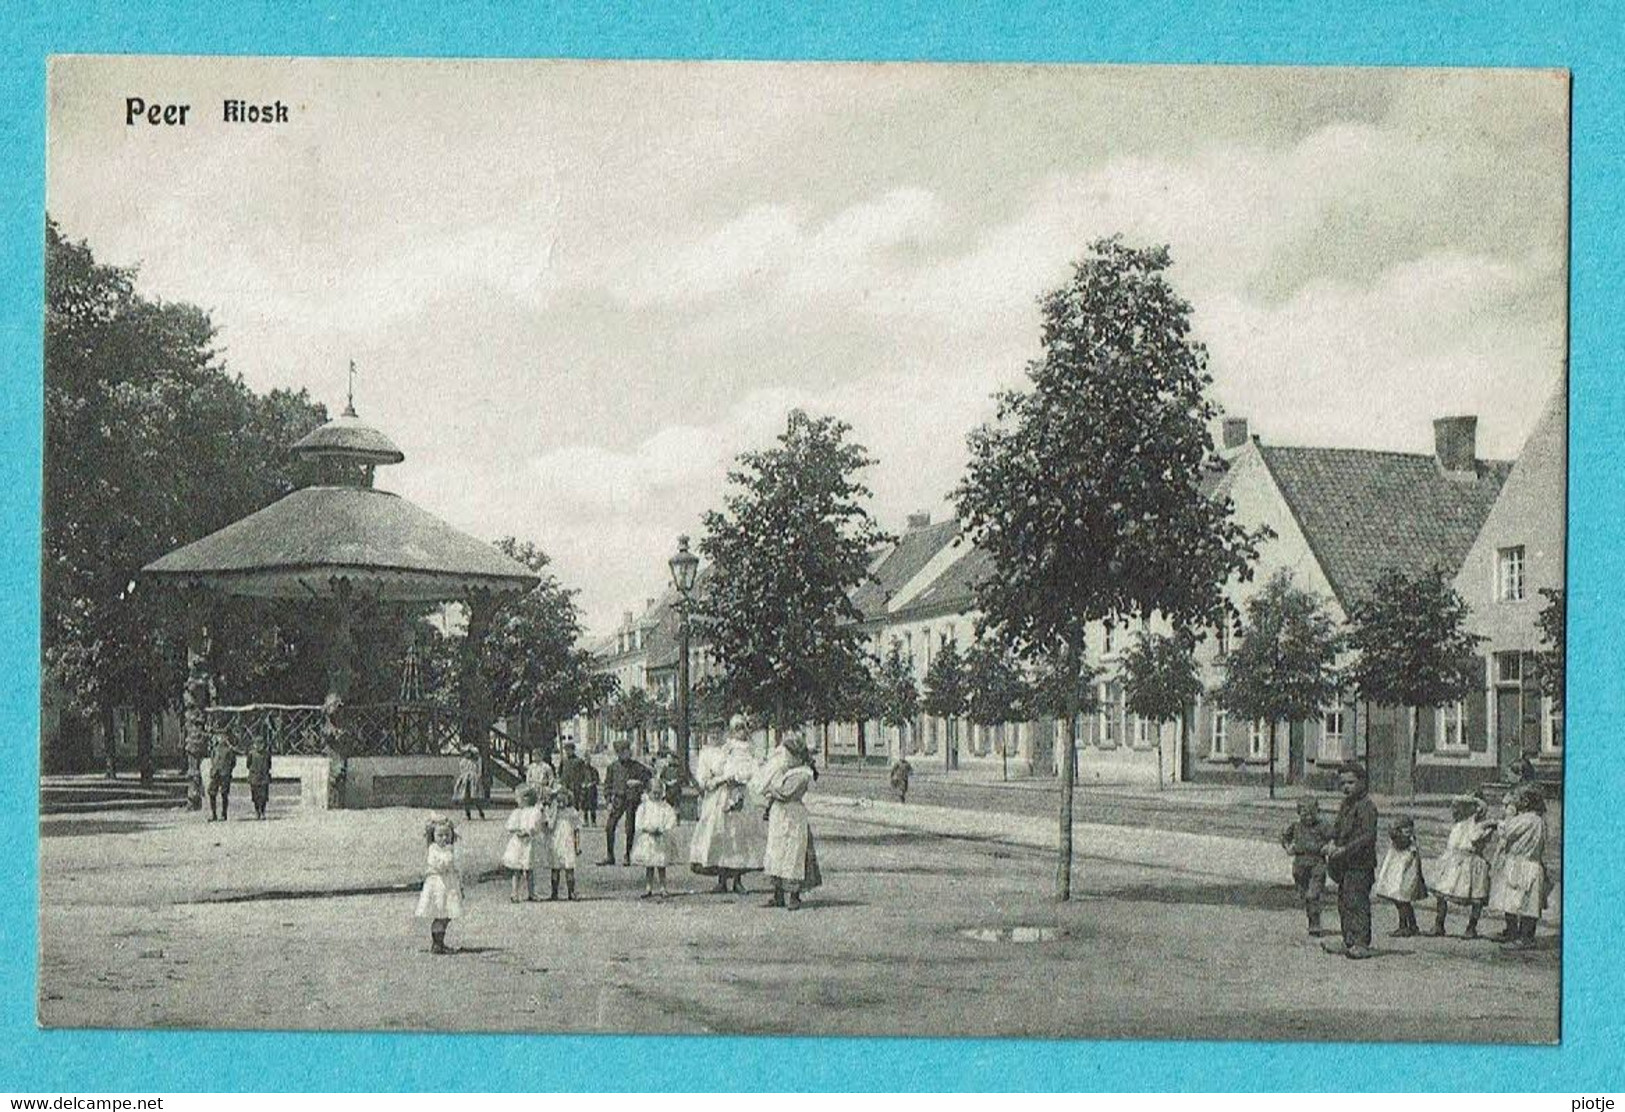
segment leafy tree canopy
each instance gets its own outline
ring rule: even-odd
[[[1187,709],[1204,691],[1188,638],[1142,632],[1125,651],[1121,663],[1126,710],[1137,717],[1157,722],[1181,718]]]
[[[956,719],[965,716],[969,695],[965,662],[953,640],[946,640],[932,659],[924,679],[921,704],[926,713],[942,719]]]
[[[849,594],[867,578],[871,553],[890,539],[871,519],[865,505],[871,493],[857,477],[874,462],[862,446],[848,441],[849,426],[830,417],[817,418],[793,410],[775,448],[741,454],[729,476],[730,487],[722,510],[707,512],[700,551],[712,564],[698,607],[706,613],[709,646],[726,677],[730,699],[758,717],[782,727],[804,722],[833,720],[842,708],[853,672],[863,661],[859,615]]]
[[[1540,594],[1546,600],[1538,619],[1541,635],[1541,648],[1539,654],[1539,674],[1543,692],[1552,699],[1558,710],[1564,708],[1566,692],[1566,591],[1561,588],[1542,588]]]
[[[1356,655],[1346,674],[1350,685],[1365,699],[1378,703],[1412,707],[1432,707],[1451,703],[1471,693],[1482,681],[1475,653],[1481,638],[1465,630],[1470,609],[1443,569],[1437,567],[1413,576],[1392,568],[1381,574],[1370,595],[1351,607],[1348,646]]]
[[[1168,283],[1169,253],[1165,247],[1132,248],[1116,237],[1095,242],[1066,284],[1041,298],[1043,354],[1028,369],[1029,387],[999,395],[996,420],[970,434],[970,464],[956,495],[959,515],[971,540],[991,557],[992,569],[975,592],[985,629],[1024,660],[1054,653],[1070,668],[1079,667],[1088,622],[1162,613],[1178,628],[1212,624],[1225,607],[1222,589],[1227,581],[1246,579],[1262,532],[1248,532],[1232,520],[1230,503],[1207,493],[1222,466],[1208,428],[1218,413],[1210,399],[1206,351],[1190,337],[1190,306]]]
[[[875,666],[878,717],[888,726],[902,728],[913,725],[920,711],[919,692],[910,663],[902,654],[900,646],[894,642]]]
[[[966,687],[965,715],[971,721],[984,727],[1025,720],[1031,715],[1032,693],[1027,685],[1022,668],[1010,655],[995,644],[984,640],[976,643],[966,654],[964,671]]]
[[[1214,696],[1219,705],[1238,718],[1272,723],[1287,722],[1313,717],[1339,697],[1340,683],[1335,663],[1342,644],[1341,633],[1318,597],[1294,585],[1290,571],[1278,571],[1248,603],[1242,640],[1226,661],[1224,678]]]

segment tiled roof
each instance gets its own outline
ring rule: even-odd
[[[916,595],[897,613],[901,616],[947,610],[959,611],[971,608],[974,604],[975,587],[992,572],[992,558],[985,550],[966,546],[959,557],[933,581]]]
[[[1505,462],[1479,461],[1476,479],[1453,478],[1442,472],[1433,456],[1352,449],[1259,446],[1261,455],[1343,606],[1365,597],[1383,572],[1391,567],[1415,575],[1437,564],[1452,576],[1460,567],[1512,466]]]
[[[885,617],[887,604],[891,597],[917,574],[947,544],[958,535],[958,522],[950,520],[918,528],[904,534],[873,570],[874,579],[859,586],[851,599],[866,621]]]

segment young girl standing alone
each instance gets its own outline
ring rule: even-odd
[[[677,825],[677,813],[666,799],[666,785],[657,773],[652,780],[635,814],[636,837],[630,856],[631,863],[644,865],[646,869],[646,890],[642,898],[651,898],[654,894],[654,883],[658,875],[661,896],[668,896],[666,869],[671,856],[670,833]]]
[[[462,916],[463,888],[455,847],[457,838],[454,825],[450,819],[432,815],[425,828],[427,847],[426,874],[416,911],[416,917],[431,919],[431,952],[435,954],[451,953],[443,941],[450,921]]]

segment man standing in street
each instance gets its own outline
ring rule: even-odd
[[[644,790],[651,780],[650,770],[630,756],[630,743],[624,739],[614,742],[616,760],[608,767],[605,784],[609,809],[605,825],[606,837],[606,859],[599,863],[613,865],[615,861],[615,836],[617,824],[624,815],[625,821],[625,850],[622,864],[630,864],[630,854],[635,835],[636,811]]]
[[[1338,904],[1342,941],[1328,941],[1323,948],[1329,953],[1341,953],[1352,959],[1371,958],[1371,891],[1375,880],[1378,812],[1368,793],[1367,775],[1364,767],[1351,761],[1339,771],[1339,784],[1343,798],[1336,820],[1332,841],[1326,846],[1327,872],[1338,885]]]
[[[228,817],[231,782],[238,754],[224,733],[214,736],[210,757],[210,770],[208,780],[208,795],[211,821],[226,821]],[[218,816],[216,809],[218,797]]]
[[[577,747],[573,741],[566,741],[563,746],[563,757],[559,772],[559,781],[567,792],[572,805],[580,813],[585,813],[584,785],[586,777],[586,761],[577,755]]]

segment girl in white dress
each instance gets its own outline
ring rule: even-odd
[[[802,905],[801,894],[821,885],[821,877],[807,811],[802,800],[818,774],[806,744],[799,735],[792,734],[782,740],[778,750],[769,758],[762,781],[762,794],[767,800],[767,840],[763,869],[773,885],[773,895],[765,906],[798,910]]]
[[[1507,915],[1507,928],[1496,940],[1504,942],[1508,949],[1528,949],[1534,947],[1536,926],[1546,904],[1546,876],[1543,860],[1546,830],[1544,797],[1538,787],[1525,787],[1514,796],[1511,803],[1512,812],[1499,827],[1499,851],[1490,886],[1489,908]]]
[[[456,836],[455,826],[448,817],[433,815],[424,829],[427,846],[426,873],[416,910],[416,917],[431,919],[431,953],[446,954],[452,952],[445,945],[444,938],[450,920],[461,917],[463,910],[463,889],[458,858],[455,850]]]
[[[671,833],[677,825],[677,813],[668,801],[666,785],[660,775],[655,774],[635,813],[636,836],[629,860],[635,865],[644,865],[646,870],[646,890],[642,898],[651,898],[654,894],[654,883],[658,876],[661,897],[669,896],[666,871],[671,855]]]
[[[1468,920],[1463,939],[1479,938],[1477,925],[1489,893],[1490,867],[1484,851],[1496,831],[1496,823],[1488,820],[1485,800],[1474,796],[1457,798],[1452,807],[1454,823],[1448,836],[1446,848],[1434,864],[1431,890],[1437,901],[1434,925],[1428,934],[1435,937],[1444,937],[1449,904],[1453,901],[1468,906]]]
[[[535,900],[533,867],[534,845],[541,821],[537,790],[534,785],[526,783],[519,786],[515,794],[516,805],[506,824],[509,837],[501,862],[511,872],[511,887],[510,902],[521,902],[520,890],[523,883],[526,902]]]
[[[568,900],[577,900],[576,878],[581,820],[572,800],[570,790],[556,780],[551,784],[548,796],[542,807],[541,833],[536,840],[537,868],[546,867],[550,873],[550,900],[558,900],[561,872],[565,880]]]
[[[1414,820],[1406,815],[1395,820],[1390,829],[1390,847],[1379,866],[1372,893],[1395,902],[1398,912],[1398,927],[1389,934],[1393,937],[1413,937],[1420,933],[1413,904],[1427,896],[1416,841]]]

